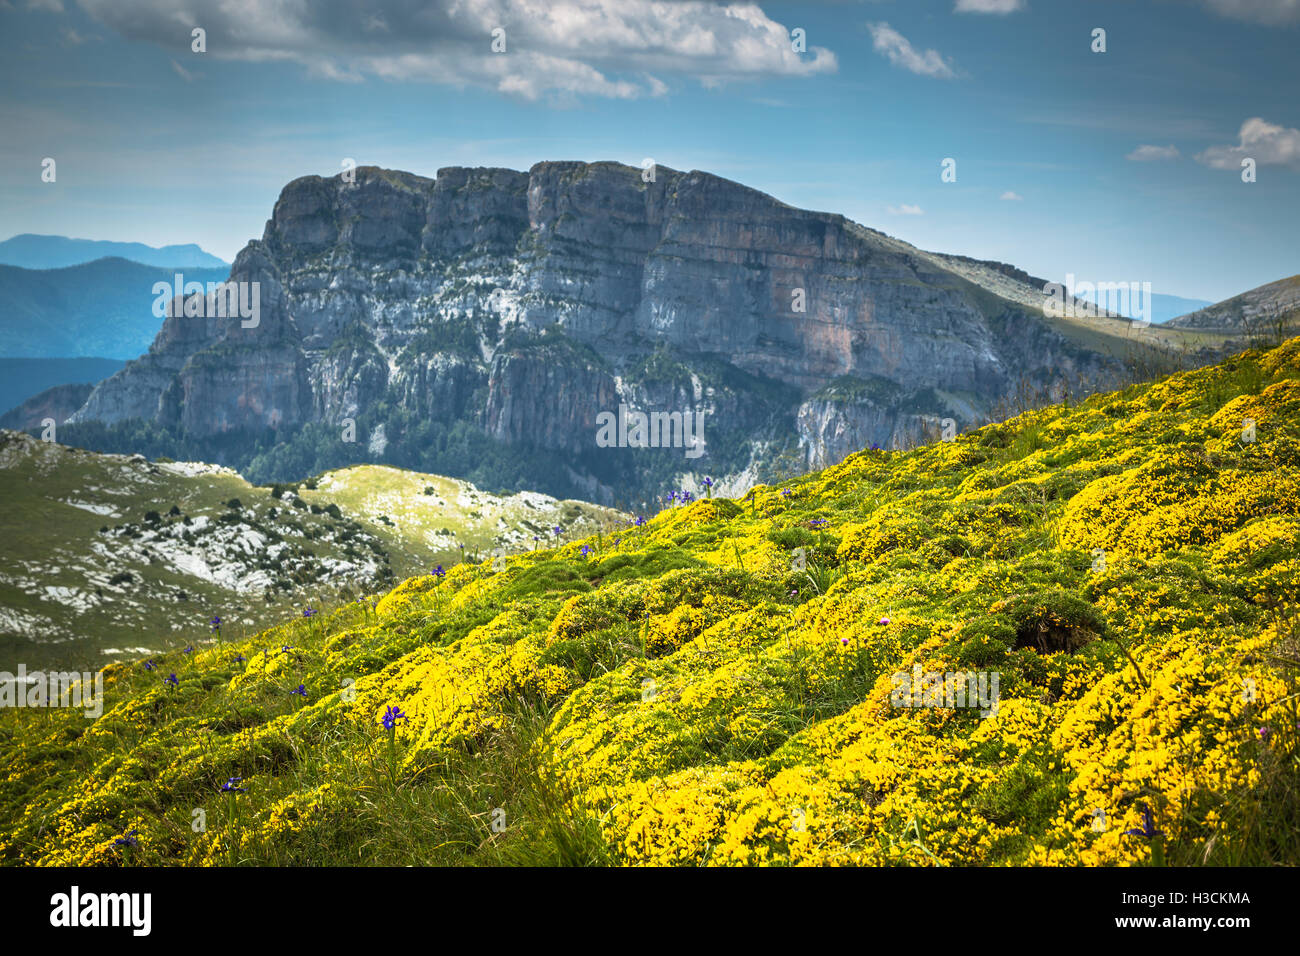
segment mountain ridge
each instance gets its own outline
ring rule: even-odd
[[[165,320],[148,353],[96,388],[73,422],[146,422],[202,442],[260,433],[278,448],[312,426],[317,445],[351,419],[370,437],[381,424],[400,465],[429,444],[418,431],[473,426],[501,448],[535,458],[552,491],[603,501],[642,499],[691,470],[663,449],[639,449],[637,456],[606,454],[594,446],[597,414],[619,409],[707,414],[711,426],[697,467],[732,480],[788,462],[800,468],[837,461],[861,438],[898,448],[950,417],[962,429],[994,417],[1033,393],[1045,399],[1129,380],[1127,360],[1163,351],[1161,335],[1114,316],[1058,321],[1042,315],[1042,290],[1022,281],[1013,267],[928,253],[837,214],[800,210],[749,187],[703,172],[570,161],[537,163],[528,171],[447,166],[434,177],[361,166],[354,178],[303,176],[284,187],[263,234],[238,254],[229,280],[262,290],[259,325],[177,314]],[[901,386],[891,405],[861,401],[805,406],[829,381],[846,375]]]
[[[47,269],[33,269],[0,264],[0,353],[6,357],[39,358],[64,358],[91,355],[112,359],[135,360],[149,347],[162,327],[162,316],[153,314],[157,295],[154,291],[156,283],[174,284],[177,269],[147,265],[111,256],[72,266]],[[222,281],[228,274],[227,268],[205,269],[189,268],[183,272],[189,280],[206,283]]]
[[[22,233],[0,242],[0,264],[33,269],[63,268],[86,263],[103,258],[121,258],[147,265],[166,268],[229,268],[229,263],[201,249],[197,244],[191,243],[156,247],[136,242],[80,239],[56,235]]]

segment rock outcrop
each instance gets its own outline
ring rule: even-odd
[[[1019,270],[994,263],[945,267],[944,260],[832,214],[796,210],[760,192],[706,173],[657,168],[653,176],[615,163],[545,162],[527,171],[445,168],[434,179],[370,167],[355,170],[355,182],[309,175],[284,188],[261,240],[249,243],[233,264],[229,282],[257,293],[257,317],[217,315],[218,295],[190,296],[174,307],[148,353],[96,388],[73,419],[111,423],[143,418],[173,427],[197,443],[238,432],[288,434],[305,425],[367,419],[363,433],[386,421],[388,442],[398,442],[411,421],[467,422],[503,444],[563,454],[576,484],[598,488],[646,472],[639,463],[610,471],[596,442],[597,415],[619,409],[705,414],[707,453],[676,469],[737,475],[778,444],[797,449],[806,465],[828,465],[864,445],[903,446],[923,439],[930,420],[950,416],[963,428],[986,421],[1027,383],[1046,396],[1072,382],[1093,389],[1123,379],[1120,362],[1025,307],[1033,289],[1016,302],[1000,286],[1021,282]],[[836,381],[876,382],[869,399],[853,388],[825,390]],[[997,276],[998,294],[979,284],[980,275]]]

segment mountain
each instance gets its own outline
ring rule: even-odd
[[[1151,293],[1151,299],[1149,321],[1159,325],[1171,319],[1211,305],[1210,301],[1157,293]],[[1095,289],[1089,294],[1085,294],[1082,298],[1095,304],[1106,305]],[[1131,318],[1137,318],[1133,314],[1134,309],[1130,308],[1126,315]],[[1140,306],[1146,304],[1141,300],[1133,305]]]
[[[115,258],[107,258],[65,268],[39,269],[0,266],[0,355],[15,357],[66,357],[96,355],[116,359],[135,359],[146,349],[162,327],[163,317],[154,315],[155,283],[174,284],[176,271]],[[224,281],[228,270],[187,268],[182,274],[185,280],[206,283]]]
[[[341,593],[358,594],[441,563],[449,567],[469,556],[508,553],[538,546],[534,536],[552,542],[556,525],[566,534],[586,534],[622,517],[603,508],[530,493],[500,499],[463,482],[369,465],[323,476],[295,486],[255,487],[231,470],[192,462],[150,461],[140,456],[101,455],[0,430],[0,538],[0,671],[12,672],[19,661],[31,668],[98,667],[115,656],[165,652],[209,636],[209,619],[219,614],[226,638],[245,634]]]
[[[286,186],[262,235],[238,254],[229,280],[249,294],[259,289],[257,320],[214,318],[215,300],[192,297],[166,321],[147,354],[96,388],[74,420],[119,428],[75,433],[74,441],[129,444],[161,430],[264,481],[366,458],[381,432],[382,461],[439,471],[490,459],[501,461],[479,479],[500,486],[530,486],[604,502],[648,500],[665,487],[711,474],[736,491],[763,477],[828,464],[869,443],[901,448],[943,428],[945,417],[962,430],[1044,400],[1132,379],[1131,362],[1157,363],[1174,332],[1142,330],[1117,317],[1048,319],[1041,285],[1011,266],[928,253],[837,215],[795,209],[752,189],[712,175],[658,167],[651,182],[640,169],[609,163],[545,162],[529,170],[448,168],[432,179],[373,167],[358,169],[355,183],[310,175]],[[635,415],[681,415],[667,441],[633,448]],[[688,449],[687,423],[703,429],[700,444]],[[451,445],[470,453],[427,459]],[[361,431],[357,442],[345,443],[349,420]]]
[[[192,244],[153,247],[139,243],[80,239],[49,235],[21,234],[0,242],[0,264],[32,269],[55,269],[87,263],[104,258],[121,258],[142,264],[170,268],[229,269],[229,264]]]
[[[80,709],[0,710],[0,865],[435,865],[439,864],[1273,866],[1300,865],[1293,821],[1299,818],[1296,626],[1300,580],[1300,337],[1280,348],[1022,416],[908,452],[862,452],[825,471],[730,498],[681,503],[620,532],[408,580],[371,605],[341,604],[222,647],[214,642],[104,669],[103,715],[90,724]],[[217,793],[228,777],[241,777],[238,798]],[[208,807],[206,828],[187,826],[195,807]],[[390,735],[380,723],[389,707],[402,711]],[[138,847],[114,846],[126,830],[138,833]]]
[[[114,359],[92,358],[0,358],[0,410],[9,410],[53,387],[69,385],[95,384],[122,368],[124,362]],[[65,411],[59,422],[72,413]],[[84,403],[85,396],[76,407]]]
[[[1244,338],[1271,342],[1275,344],[1300,324],[1300,274],[1261,286],[1202,309],[1178,317],[1170,321],[1169,326],[1194,330],[1207,330],[1227,333]]]
[[[22,431],[43,432],[47,424],[52,423],[56,425],[65,420],[84,404],[93,389],[92,384],[70,384],[56,386],[42,391],[0,416],[0,428]]]
[[[1157,293],[1152,296],[1153,301],[1151,321],[1158,324],[1164,323],[1174,318],[1205,307],[1211,305],[1211,301]]]

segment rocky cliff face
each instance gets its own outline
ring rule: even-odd
[[[215,315],[214,297],[191,296],[168,317],[150,352],[96,388],[73,420],[112,423],[141,418],[174,427],[194,442],[271,429],[281,438],[312,422],[336,427],[355,419],[361,437],[384,419],[390,443],[415,421],[466,422],[507,446],[563,454],[574,482],[609,497],[612,482],[639,483],[651,470],[735,474],[752,469],[757,449],[798,448],[804,465],[828,465],[864,445],[901,446],[921,440],[931,419],[951,417],[963,428],[988,420],[1026,381],[1046,395],[1070,379],[1088,388],[1111,384],[1123,377],[1117,361],[1076,342],[1006,294],[980,287],[979,274],[997,275],[999,284],[1020,282],[1011,268],[963,269],[837,216],[791,208],[759,192],[708,174],[658,168],[649,182],[639,169],[609,163],[547,162],[523,171],[446,168],[435,179],[375,168],[356,169],[355,182],[306,176],[285,187],[262,236],[238,255],[229,282],[259,287],[257,322]],[[598,416],[628,411],[704,414],[706,452],[688,462],[680,449],[604,448],[597,442]],[[836,381],[873,383],[871,391],[825,387]]]

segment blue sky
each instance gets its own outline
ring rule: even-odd
[[[928,249],[1006,261],[1051,280],[1151,281],[1156,292],[1215,300],[1300,271],[1296,224],[1300,219],[1300,0],[912,0],[746,5],[638,0],[377,0],[268,0],[257,5],[229,0],[0,0],[0,239],[23,231],[161,244],[195,242],[228,260],[262,229],[282,185],[301,175],[337,173],[343,158],[431,175],[446,165],[528,166],[547,159],[654,161],[676,168],[706,170],[764,190],[793,205],[837,212]],[[1257,182],[1241,182],[1240,157],[1256,159]],[[940,182],[941,160],[956,159],[957,182]],[[57,182],[40,181],[44,157],[57,160]],[[207,52],[192,51],[192,27],[205,28]],[[491,52],[492,28],[505,29],[505,53]],[[1096,27],[1106,29],[1106,53],[1090,50]],[[806,52],[791,47],[794,28],[805,30]]]

